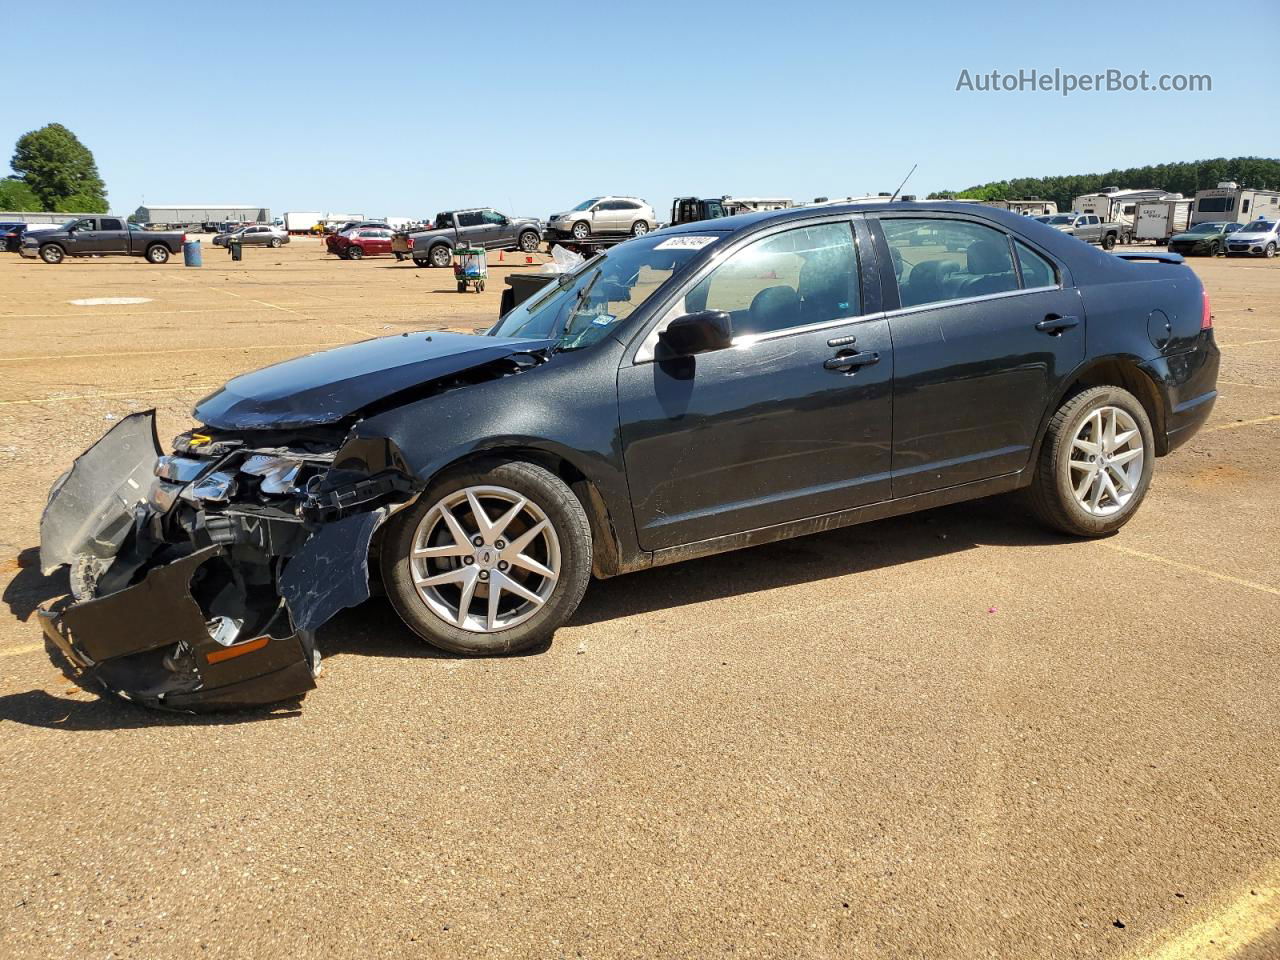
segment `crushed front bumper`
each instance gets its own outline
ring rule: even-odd
[[[298,699],[314,688],[319,662],[314,641],[315,630],[342,609],[369,598],[368,554],[374,533],[389,510],[369,503],[358,511],[323,522],[226,502],[211,512],[183,497],[184,486],[198,482],[195,475],[176,483],[153,476],[162,453],[155,435],[154,410],[127,416],[81,456],[53,488],[41,524],[41,564],[46,573],[70,564],[76,602],[64,602],[39,612],[43,630],[76,674],[119,696],[151,707],[188,711],[250,708]],[[194,519],[179,524],[172,513],[184,507]]]

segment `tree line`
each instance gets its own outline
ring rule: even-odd
[[[1235,157],[1171,163],[1112,170],[1104,173],[1022,178],[989,182],[958,191],[944,190],[931,193],[929,199],[964,199],[995,200],[1034,197],[1055,201],[1060,210],[1070,210],[1074,197],[1097,192],[1103,188],[1113,186],[1123,189],[1156,188],[1193,197],[1196,191],[1215,187],[1221,181],[1235,181],[1246,187],[1258,189],[1280,189],[1280,159],[1255,157]]]
[[[93,213],[108,213],[105,185],[100,176],[92,152],[68,129],[59,123],[52,123],[19,137],[10,165],[15,175],[0,178],[0,210]]]

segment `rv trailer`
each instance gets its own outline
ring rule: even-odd
[[[1234,181],[1222,181],[1214,188],[1197,191],[1190,221],[1192,225],[1203,222],[1224,221],[1240,223],[1247,223],[1258,218],[1273,220],[1280,219],[1280,191],[1244,188]]]

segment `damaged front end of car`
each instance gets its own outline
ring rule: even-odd
[[[316,629],[342,609],[369,597],[368,555],[373,535],[388,514],[415,494],[410,478],[392,469],[377,475],[333,467],[345,430],[325,428],[236,433],[207,429],[178,436],[172,454],[164,455],[157,440],[154,410],[127,416],[79,458],[54,487],[41,521],[41,566],[48,573],[67,564],[74,602],[40,612],[44,631],[79,673],[118,695],[154,707],[188,711],[254,707],[303,697],[313,686],[320,662],[314,640]]]

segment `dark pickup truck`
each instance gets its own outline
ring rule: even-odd
[[[451,263],[452,251],[455,245],[477,247],[493,250],[520,250],[528,254],[536,251],[542,239],[542,224],[536,219],[510,218],[490,207],[442,212],[436,216],[433,228],[408,234],[398,234],[393,238],[392,251],[400,259],[409,254],[417,266],[445,267]]]
[[[61,263],[66,257],[119,255],[142,256],[152,263],[161,264],[167,262],[171,255],[181,252],[185,236],[182,232],[150,232],[119,217],[96,216],[76,219],[54,229],[27,234],[19,251],[23,257],[38,258],[49,264]]]

